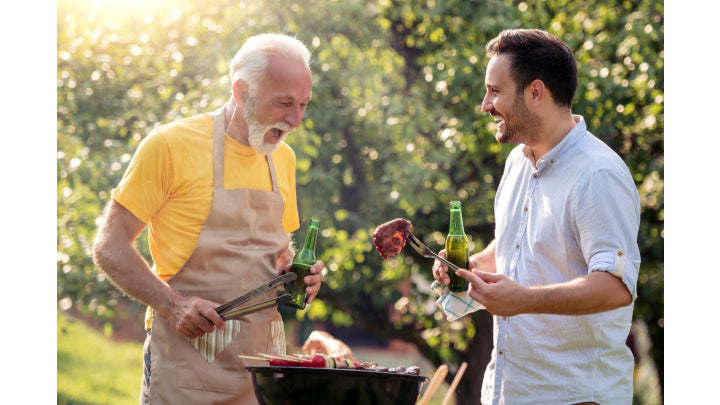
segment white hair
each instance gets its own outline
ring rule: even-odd
[[[231,78],[233,85],[237,80],[241,79],[248,84],[250,96],[255,96],[258,84],[265,74],[265,70],[268,65],[268,54],[279,54],[287,58],[294,59],[302,61],[309,70],[311,53],[305,45],[297,39],[283,34],[274,34],[270,33],[256,35],[248,38],[234,57],[231,63]]]

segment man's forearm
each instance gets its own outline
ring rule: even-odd
[[[96,263],[103,271],[111,282],[119,289],[132,298],[165,314],[172,305],[172,298],[177,293],[166,283],[153,273],[150,267],[135,248],[131,246],[110,246],[98,244],[95,249],[94,259]]]
[[[98,230],[93,248],[93,260],[115,286],[129,296],[160,311],[164,315],[172,306],[172,299],[178,295],[168,284],[155,275],[148,264],[134,246],[134,242],[145,227],[145,223],[136,217],[128,210],[113,200],[106,206],[102,223]]]
[[[469,291],[471,297],[486,307],[488,311],[494,315],[509,316],[530,313],[537,313],[567,315],[577,315],[588,314],[606,311],[629,305],[632,301],[632,297],[627,288],[620,279],[609,273],[601,271],[595,271],[590,274],[565,283],[530,287],[524,286],[502,274],[484,272],[476,270],[472,272],[458,270],[459,274],[470,281],[472,286]]]
[[[523,313],[545,313],[569,315],[579,315],[596,313],[611,310],[628,305],[632,302],[632,296],[620,279],[609,273],[600,271],[595,271],[586,276],[565,283],[552,285],[529,287],[527,291],[527,295],[523,300],[527,306]]]

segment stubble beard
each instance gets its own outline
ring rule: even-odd
[[[503,121],[505,128],[502,132],[499,129],[496,134],[497,141],[500,143],[507,143],[532,145],[536,142],[538,134],[542,124],[542,118],[528,110],[521,97],[518,97],[513,104],[511,111],[505,115]]]

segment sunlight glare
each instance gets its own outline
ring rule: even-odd
[[[172,7],[173,2],[166,0],[95,0],[95,7],[100,10],[105,9],[118,9],[131,10],[140,12],[151,11],[164,7],[162,6]]]

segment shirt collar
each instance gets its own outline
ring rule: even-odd
[[[582,116],[578,115],[573,115],[573,117],[577,123],[569,133],[552,149],[536,162],[536,165],[538,172],[544,168],[552,165],[556,162],[567,152],[586,134],[586,125]],[[527,158],[532,161],[532,154],[526,144],[523,148],[524,153]]]

